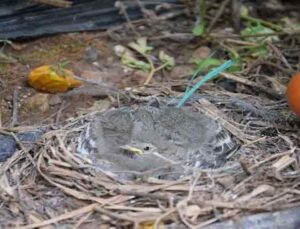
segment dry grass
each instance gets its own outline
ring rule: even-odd
[[[267,211],[273,211],[292,207],[299,204],[298,176],[300,171],[297,155],[299,149],[295,142],[300,139],[292,132],[287,130],[291,128],[286,121],[282,121],[277,125],[249,113],[238,118],[237,111],[229,101],[227,93],[214,91],[213,87],[208,89],[206,93],[191,103],[194,108],[218,120],[234,135],[241,145],[240,149],[230,157],[227,167],[216,170],[196,170],[193,175],[177,181],[166,181],[150,179],[146,181],[134,183],[130,182],[122,184],[106,175],[94,171],[89,161],[75,154],[76,138],[84,126],[87,119],[95,113],[90,113],[78,118],[66,121],[64,126],[58,129],[47,132],[37,146],[29,152],[24,148],[7,161],[2,167],[2,178],[1,183],[3,206],[1,214],[7,219],[11,218],[13,222],[5,221],[6,225],[27,225],[20,228],[32,228],[46,226],[57,223],[61,225],[108,225],[139,226],[146,222],[182,225],[192,228],[196,228],[233,217]],[[264,107],[275,106],[279,121],[281,112],[285,111],[287,105],[280,103],[276,105],[270,101],[262,103],[260,97],[250,96],[245,104]],[[273,136],[262,136],[262,132],[272,127],[279,132]],[[218,98],[218,103],[213,103]],[[137,100],[137,88],[135,98]],[[144,95],[147,90],[143,89]]]

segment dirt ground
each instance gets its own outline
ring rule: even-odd
[[[57,94],[44,94],[40,99],[44,99],[46,106],[35,105],[43,102],[35,101],[39,92],[29,87],[27,83],[28,74],[33,69],[42,65],[56,65],[64,61],[68,62],[67,68],[71,69],[75,74],[85,79],[98,81],[98,83],[124,89],[142,85],[145,80],[147,73],[125,67],[115,53],[113,48],[117,45],[123,45],[136,40],[136,31],[132,32],[129,28],[124,27],[120,29],[114,29],[108,33],[104,31],[98,32],[77,33],[58,35],[26,41],[16,41],[11,45],[4,43],[2,49],[4,56],[0,61],[1,89],[0,93],[1,103],[2,126],[10,126],[13,106],[17,106],[18,116],[16,125],[36,125],[57,122],[76,115],[80,110],[89,108],[100,98],[107,96],[107,92],[101,93],[101,89],[94,85],[87,85],[93,89],[85,89],[75,90],[69,93]],[[137,32],[149,40],[149,45],[158,50],[163,50],[175,59],[176,65],[172,72],[164,71],[157,72],[151,82],[154,86],[158,82],[171,82],[170,85],[179,80],[186,80],[195,67],[192,60],[213,56],[221,59],[227,56],[223,38],[213,37],[193,38],[190,33],[194,23],[188,12],[188,17],[171,21],[150,22],[135,26]],[[262,70],[268,75],[276,75],[279,82],[272,82],[275,91],[282,99],[288,79],[295,72],[292,68],[283,69],[284,76],[268,67],[269,63],[261,63],[267,68]],[[298,48],[286,47],[282,50],[293,63],[297,64]],[[259,16],[263,15],[270,20],[275,20],[282,17],[282,11],[278,11],[278,14],[271,14],[270,9],[266,8],[262,13],[258,9]],[[230,20],[216,25],[215,34],[221,33],[232,30]],[[253,64],[258,66],[261,59],[253,59],[246,57],[244,61],[244,69]],[[220,84],[223,88],[227,89],[234,84],[230,79]],[[296,20],[295,13],[291,10],[286,13]],[[296,42],[292,37],[289,42]],[[15,96],[16,102],[12,102]],[[279,43],[279,48],[283,45]],[[173,35],[164,35],[168,33]],[[33,101],[29,102],[31,97]]]
[[[126,35],[126,30],[122,31],[118,30],[114,32],[119,38],[115,39],[113,34],[109,36],[104,32],[92,32],[57,35],[49,37],[38,38],[30,41],[18,41],[13,43],[13,45],[4,44],[5,58],[0,64],[1,83],[2,113],[2,126],[9,126],[11,121],[14,93],[17,90],[17,96],[18,118],[17,126],[47,124],[64,120],[70,117],[76,116],[80,110],[90,108],[99,98],[104,97],[108,94],[103,92],[94,85],[88,85],[89,89],[84,89],[74,90],[69,93],[43,94],[48,98],[40,97],[44,102],[49,104],[46,108],[40,105],[34,106],[42,102],[36,101],[35,95],[42,92],[37,91],[29,86],[27,82],[28,75],[32,69],[44,65],[56,65],[64,61],[68,62],[67,68],[72,70],[76,75],[88,80],[92,80],[121,89],[130,88],[143,85],[146,78],[147,74],[138,70],[124,68],[119,58],[114,54],[114,46],[127,43],[136,40],[135,36],[131,33],[131,38]],[[185,66],[185,70],[192,70],[192,65],[189,60],[197,44],[186,45],[185,40],[178,42],[169,43],[168,40],[164,40],[156,39],[160,32],[158,31],[182,31],[184,27],[188,28],[189,23],[182,23],[182,28],[175,27],[174,23],[162,21],[160,25],[154,28],[153,24],[137,27],[137,29],[142,35],[154,40],[148,43],[156,49],[161,49],[173,56],[176,56],[177,63]],[[151,83],[166,81],[170,80],[169,72],[159,72],[155,77]],[[28,100],[33,97],[33,104],[28,105]],[[182,76],[188,73],[182,72]],[[181,52],[183,46],[185,51]],[[178,74],[175,71],[173,75]]]
[[[109,42],[104,36],[94,39],[92,38],[100,33],[56,35],[52,37],[40,38],[33,41],[29,41],[15,44],[21,49],[17,50],[12,47],[5,48],[6,54],[14,58],[16,63],[7,64],[3,63],[1,67],[2,83],[1,97],[3,98],[2,111],[2,124],[5,126],[9,124],[12,111],[13,91],[18,90],[18,125],[32,125],[55,122],[58,110],[62,114],[61,119],[63,120],[69,117],[74,117],[80,109],[90,107],[97,99],[91,96],[82,94],[78,96],[70,96],[67,98],[62,94],[47,94],[48,98],[44,102],[49,103],[49,107],[45,109],[38,107],[28,107],[26,104],[29,98],[41,92],[31,88],[27,83],[27,78],[29,73],[33,68],[47,64],[54,65],[62,61],[69,61],[68,67],[77,75],[87,74],[101,81],[104,75],[105,81],[113,83],[114,85],[121,84],[125,77],[120,77],[122,72],[122,67],[114,56],[113,51],[113,42]],[[88,59],[88,51],[90,48],[95,53],[96,57],[91,63]],[[92,63],[97,63],[97,67]],[[114,78],[119,76],[119,80]]]

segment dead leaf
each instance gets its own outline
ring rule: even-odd
[[[77,80],[72,72],[62,67],[58,67],[47,65],[43,65],[45,66],[38,67],[31,71],[28,77],[28,81],[29,85],[36,89],[36,90],[53,93],[61,92],[65,92],[70,89],[78,87],[81,85],[81,81]]]

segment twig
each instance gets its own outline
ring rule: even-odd
[[[116,0],[115,7],[119,9],[120,11],[124,16],[128,24],[128,25],[132,31],[137,37],[141,37],[141,36],[135,29],[135,28],[132,23],[124,5],[121,1],[117,1]]]
[[[16,229],[29,229],[36,228],[59,222],[60,221],[72,218],[80,215],[94,211],[95,209],[99,204],[97,203],[93,203],[82,208],[69,212],[66,213],[56,217],[54,217],[48,220],[43,221],[38,223],[30,224],[26,226],[19,227]]]
[[[285,57],[276,46],[269,42],[268,44],[269,46],[280,59],[284,64],[291,72],[294,71],[290,64],[288,62],[286,58]]]
[[[277,64],[263,60],[259,60],[255,62],[245,70],[245,74],[249,74],[251,70],[252,70],[259,66],[260,65],[265,65],[270,66],[276,68],[284,73],[291,75],[291,74],[295,72],[292,70],[291,72],[291,69],[287,69]]]
[[[189,228],[196,228],[192,225],[191,225],[185,217],[183,211],[182,213],[182,208],[186,208],[188,204],[189,201],[191,201],[194,190],[200,176],[200,174],[198,174],[196,178],[193,180],[194,179],[189,180],[191,181],[191,184],[189,188],[189,192],[186,198],[180,201],[176,206],[177,211],[182,222]]]
[[[149,84],[153,77],[155,73],[156,72],[162,69],[168,65],[168,63],[165,63],[160,66],[156,68],[155,68],[153,63],[151,59],[148,56],[144,55],[145,59],[146,58],[150,65],[151,70],[150,71],[149,75],[147,77],[146,81],[144,82],[144,86],[145,85]]]
[[[86,79],[82,77],[78,76],[74,76],[74,78],[83,82],[90,84],[95,84],[101,87],[110,89],[116,91],[117,91],[119,90],[115,87],[109,85],[101,81],[96,80]]]
[[[2,127],[2,109],[0,109],[0,130]],[[2,106],[2,99],[0,99],[0,106]]]
[[[207,29],[207,32],[210,32],[215,24],[218,20],[224,11],[225,7],[227,6],[230,1],[231,0],[227,0],[223,1],[218,11],[213,19],[213,21],[212,19]]]
[[[221,73],[219,74],[228,79],[230,79],[240,83],[245,84],[245,85],[254,87],[262,91],[267,94],[272,96],[278,99],[284,98],[283,97],[283,95],[282,95],[268,87],[266,87],[262,85],[251,81],[237,76],[229,73]]]
[[[92,214],[92,211],[89,212],[80,219],[72,229],[76,229],[80,227]]]
[[[150,193],[147,191],[141,191],[127,190],[117,189],[113,191],[117,193],[118,194],[129,195],[139,197],[144,197],[149,198],[155,200],[169,201],[171,199],[175,201],[179,201],[179,197],[171,195],[161,194],[154,193]]]
[[[122,220],[131,222],[135,224],[138,222],[138,219],[131,217],[130,217],[123,215],[114,213],[111,211],[109,211],[103,208],[98,206],[98,207],[95,208],[95,210],[112,218],[119,219],[117,220]]]
[[[14,127],[16,125],[18,116],[18,89],[15,89],[13,92],[13,102],[12,106],[13,104],[12,117],[10,127]]]
[[[141,11],[144,15],[146,18],[146,20],[153,18],[153,16],[156,16],[154,12],[146,9],[143,3],[139,0],[135,0],[135,1],[139,7]]]
[[[32,0],[35,2],[47,5],[56,7],[65,8],[70,7],[72,5],[72,1],[62,0]]]
[[[69,106],[65,106],[65,102],[64,100],[61,104],[59,109],[57,113],[56,114],[55,123],[58,124],[62,113],[65,108]]]
[[[270,161],[279,157],[281,157],[287,155],[292,154],[291,150],[281,153],[273,155],[264,160],[261,161],[255,164],[248,168],[248,169],[250,172],[254,172],[257,168],[266,163]]]
[[[0,133],[3,134],[8,135],[13,137],[15,141],[19,146],[25,155],[36,169],[37,166],[34,160],[30,154],[29,155],[29,150],[27,149],[26,148],[23,144],[13,132],[9,132],[1,130],[0,129]],[[0,177],[2,173],[6,171],[7,167],[6,166],[2,166],[6,169],[2,170],[0,170]]]
[[[224,38],[243,38],[260,37],[274,36],[289,35],[298,35],[300,34],[300,30],[297,30],[293,32],[273,32],[267,33],[251,34],[247,35],[229,34],[224,34],[212,33],[209,35],[213,38],[219,39]]]
[[[170,209],[165,213],[163,214],[155,220],[154,227],[155,228],[160,228],[158,227],[161,221],[166,218],[173,213],[176,212],[176,208],[172,208]]]

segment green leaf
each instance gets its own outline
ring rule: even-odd
[[[70,61],[66,60],[61,60],[63,61],[59,62],[58,66],[60,70],[64,69],[66,66],[70,64]]]
[[[159,59],[167,66],[165,67],[167,70],[171,70],[175,65],[175,63],[174,58],[168,55],[163,51],[160,51],[159,54]]]
[[[128,67],[136,69],[139,69],[146,72],[149,72],[151,68],[150,64],[147,63],[143,61],[137,59],[132,51],[125,47],[121,45],[116,45],[114,48],[115,54],[121,58],[121,60],[122,64]]]
[[[210,69],[220,65],[224,62],[220,60],[215,58],[209,58],[207,59],[203,59],[194,61],[195,65],[196,63],[196,67],[195,69],[200,72],[201,71],[206,71],[210,70]],[[239,57],[238,59],[234,59],[234,64],[225,71],[228,72],[232,72],[230,73],[237,72],[241,71],[242,64],[242,61]]]
[[[139,53],[143,54],[144,55],[153,50],[153,47],[147,45],[147,39],[145,37],[139,38],[138,38],[136,42],[131,42],[127,45]]]
[[[251,51],[250,57],[251,56],[256,58],[257,57],[263,57],[267,55],[268,53],[268,49],[264,46],[258,46],[256,47],[248,49]]]
[[[218,66],[222,64],[222,61],[218,59],[214,58],[208,58],[204,59],[199,59],[194,61],[195,65],[196,63],[196,69],[197,67],[198,71],[204,71],[208,70],[212,67]]]
[[[241,35],[257,35],[261,34],[274,33],[275,31],[271,29],[260,24],[255,25],[249,24],[245,29],[241,31]],[[275,35],[274,36],[258,37],[248,37],[244,38],[244,40],[252,42],[256,42],[273,41],[279,41],[279,37]]]
[[[205,28],[203,23],[200,23],[195,26],[194,27],[192,31],[192,34],[195,36],[200,36],[204,34]]]
[[[127,56],[125,55],[121,57],[122,64],[123,64],[131,68],[138,69],[139,69],[145,72],[149,72],[151,68],[150,64],[147,63],[143,61],[137,59],[131,56]]]
[[[240,16],[243,17],[247,17],[249,15],[249,11],[248,8],[243,5],[242,5],[240,9]]]
[[[226,47],[226,51],[228,51],[230,58],[231,59],[234,61],[235,61],[240,59],[240,55],[236,49],[232,47]]]
[[[240,16],[244,21],[263,25],[269,28],[271,28],[277,31],[281,31],[282,29],[282,27],[276,24],[266,21],[262,19],[253,17],[250,14],[249,16],[249,11],[243,4],[240,10]]]
[[[244,62],[240,59],[236,59],[234,64],[226,70],[226,72],[233,73],[240,72],[242,69],[242,62]]]

